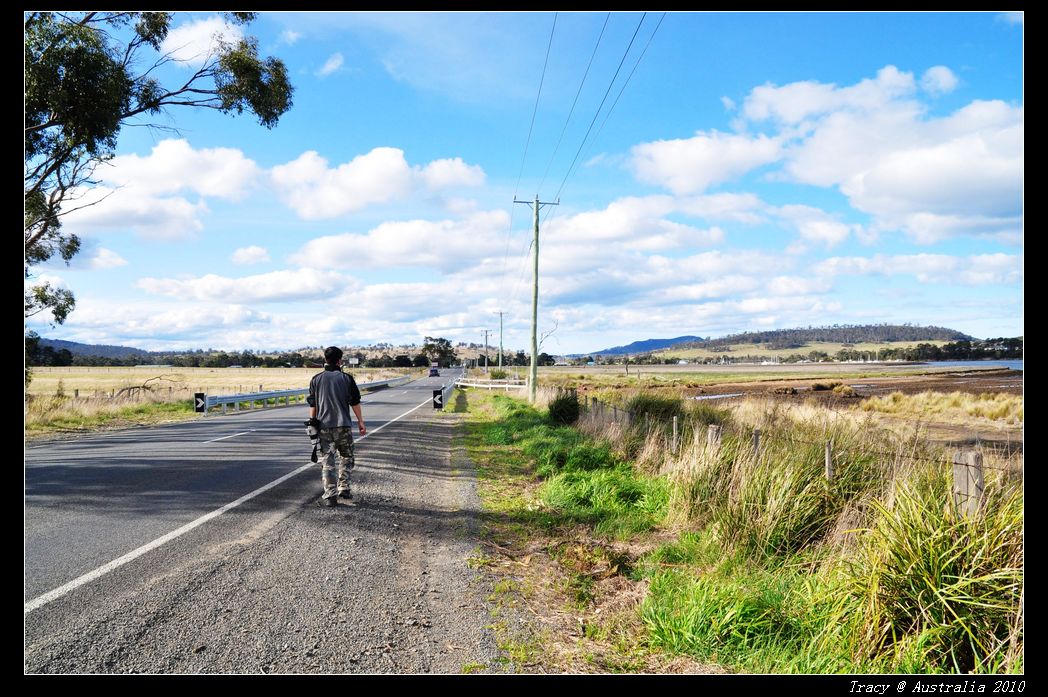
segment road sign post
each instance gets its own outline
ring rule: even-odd
[[[206,413],[206,394],[197,392],[194,396],[195,398],[195,411],[198,413]]]
[[[433,390],[433,408],[436,409],[442,410],[444,405],[443,402],[443,389]]]

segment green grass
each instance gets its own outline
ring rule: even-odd
[[[485,397],[490,419],[472,426],[489,459],[530,486],[527,496],[500,499],[519,535],[588,529],[592,539],[554,548],[551,554],[565,572],[559,583],[570,607],[584,613],[597,596],[596,578],[611,572],[650,584],[639,613],[647,636],[620,633],[593,616],[582,627],[585,639],[623,646],[620,658],[596,657],[593,665],[643,667],[647,659],[627,658],[629,652],[681,654],[746,672],[827,673],[1011,673],[1023,671],[1024,510],[1021,472],[987,469],[984,505],[975,517],[963,517],[952,505],[950,454],[922,441],[902,441],[866,422],[828,418],[830,413],[813,406],[802,419],[769,412],[758,418],[762,431],[761,450],[753,452],[750,429],[715,411],[710,421],[727,424],[719,448],[688,447],[667,477],[640,474],[623,443],[637,435],[627,431],[615,442],[591,438],[572,428],[554,426],[544,414],[508,397]],[[612,540],[632,541],[673,525],[678,538],[634,559],[611,550]],[[824,443],[834,442],[834,479],[824,477]],[[668,396],[657,403],[668,413],[676,411]]]

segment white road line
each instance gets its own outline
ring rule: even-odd
[[[244,435],[255,431],[255,429],[250,429],[250,430],[233,434],[226,436],[205,441],[202,443],[210,443],[236,437],[240,435]]]
[[[27,614],[112,571],[180,536],[256,497],[274,487],[303,472],[317,466],[311,462],[295,470],[177,529],[59,587],[25,603],[23,614]],[[362,436],[355,440],[360,441],[428,404],[431,400],[427,400]]]

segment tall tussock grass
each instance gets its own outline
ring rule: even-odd
[[[656,639],[665,646],[706,657],[732,655],[748,670],[801,671],[1001,672],[1022,670],[1023,506],[1021,471],[1014,468],[988,469],[983,504],[978,514],[965,518],[952,501],[952,467],[948,454],[925,442],[900,439],[863,423],[811,411],[807,421],[795,411],[758,415],[752,404],[744,420],[762,425],[760,450],[754,450],[748,425],[725,433],[719,448],[702,444],[687,449],[671,463],[669,518],[720,543],[725,555],[710,575],[686,581],[657,578],[646,613]],[[730,617],[746,626],[736,628],[739,639],[729,646],[705,624],[684,621],[696,613],[718,626]],[[833,479],[825,477],[825,441],[833,440]],[[776,616],[777,627],[757,640],[747,634]],[[769,598],[780,598],[767,609]]]
[[[575,428],[554,426],[549,417],[512,399],[494,398],[506,420],[489,432],[492,439],[504,438],[530,456],[545,482],[540,490],[542,504],[562,522],[591,525],[597,534],[624,537],[661,527],[679,532],[680,541],[663,546],[634,561],[631,573],[650,582],[640,611],[652,645],[751,672],[845,672],[980,673],[1024,671],[1024,517],[1022,452],[1006,455],[986,451],[982,505],[974,515],[963,514],[952,500],[952,453],[915,435],[903,437],[877,427],[875,418],[859,410],[833,410],[814,404],[787,405],[748,399],[729,409],[662,396],[641,401],[635,394],[622,403],[678,419],[678,441],[672,441],[666,418],[630,421],[619,414],[585,410]],[[826,477],[826,443],[831,442],[832,477]],[[720,441],[706,437],[714,424],[720,427]]]

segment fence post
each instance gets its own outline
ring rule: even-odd
[[[760,435],[761,433],[760,428],[755,428],[752,435],[752,439],[753,453],[755,457],[759,456],[760,446]]]
[[[672,421],[672,446],[671,451],[676,455],[678,451],[678,416],[674,414]]]
[[[78,389],[74,389],[74,398],[79,398],[79,391]]]
[[[712,450],[719,449],[721,444],[722,428],[720,425],[713,424],[708,427],[707,436],[707,446]]]
[[[825,445],[825,476],[827,480],[832,482],[834,478],[833,451],[833,442],[831,438]]]
[[[974,451],[958,451],[953,458],[953,493],[954,503],[966,517],[974,516],[981,507],[984,487],[984,481],[982,467],[982,454]]]

